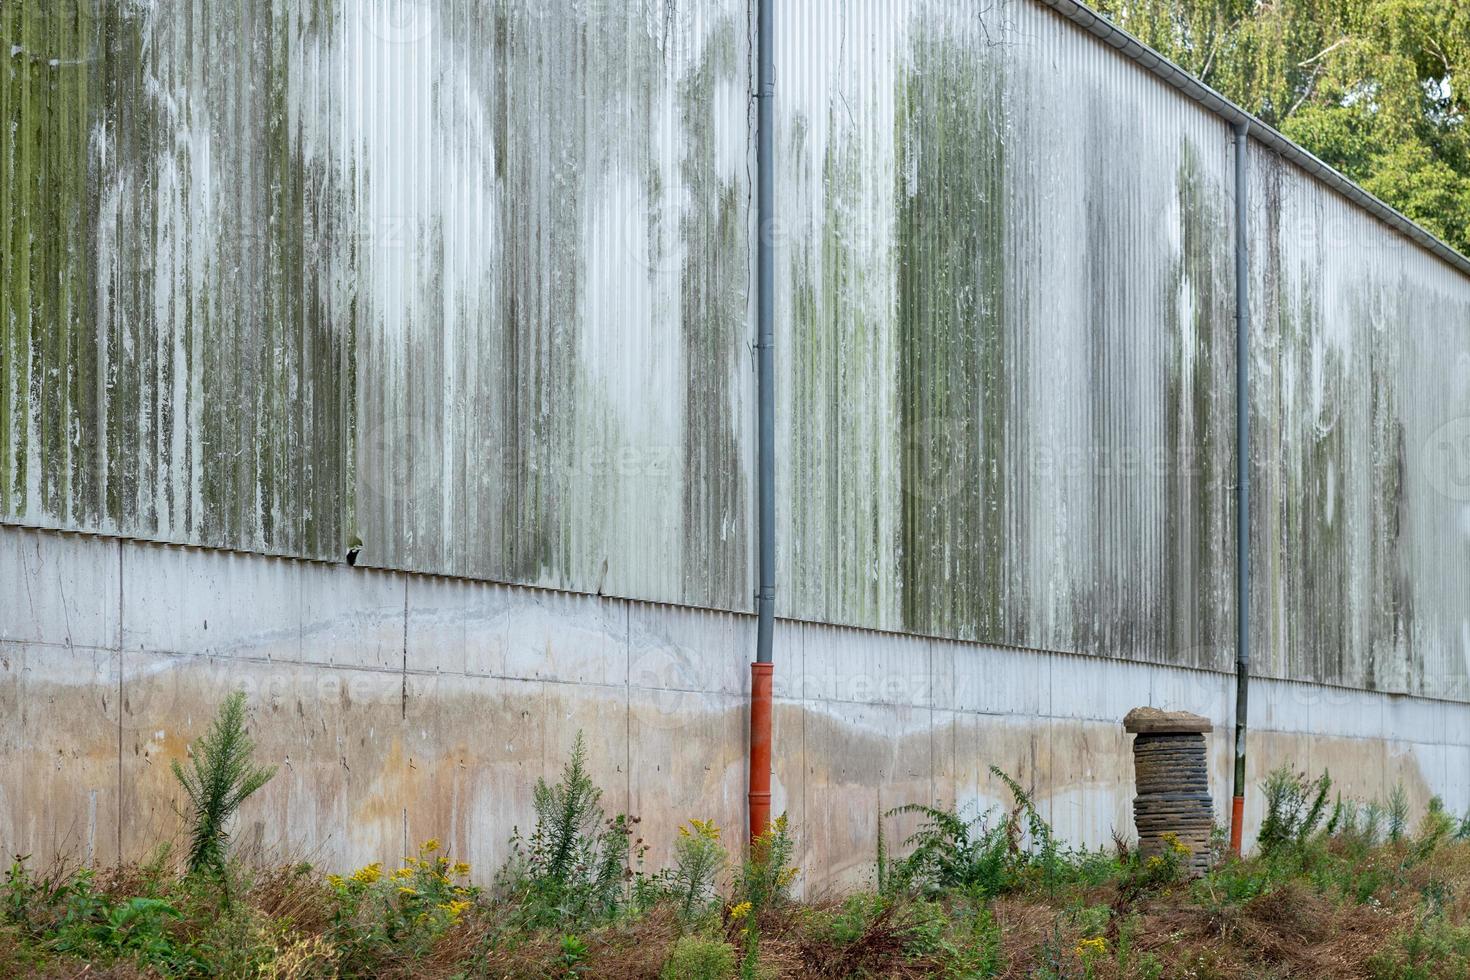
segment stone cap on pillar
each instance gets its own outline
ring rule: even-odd
[[[1212,732],[1212,724],[1210,720],[1200,715],[1182,711],[1167,711],[1153,707],[1139,707],[1132,710],[1126,715],[1123,723],[1126,731],[1133,734],[1205,734]]]

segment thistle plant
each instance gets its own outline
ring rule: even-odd
[[[192,766],[187,769],[177,761],[172,762],[172,772],[188,796],[189,808],[186,817],[190,824],[190,846],[187,865],[190,872],[223,871],[230,837],[226,827],[243,802],[268,782],[276,772],[275,767],[258,767],[251,762],[255,745],[245,732],[245,692],[237,691],[227,697],[208,733],[198,739],[191,751]]]

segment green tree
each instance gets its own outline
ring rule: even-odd
[[[1470,0],[1096,0],[1100,11],[1460,250],[1470,252],[1470,4]]]

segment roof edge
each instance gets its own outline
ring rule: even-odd
[[[1231,124],[1242,124],[1247,127],[1248,135],[1297,165],[1348,199],[1464,274],[1470,277],[1470,259],[1442,240],[1311,153],[1138,39],[1077,0],[1036,0],[1118,51],[1186,96]]]

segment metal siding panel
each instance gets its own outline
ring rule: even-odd
[[[366,563],[730,608],[748,607],[750,423],[753,383],[747,356],[751,259],[748,8],[737,0],[702,0],[674,5],[284,0],[237,9],[205,2],[30,1],[7,6],[0,99],[21,138],[8,142],[1,182],[7,201],[0,513],[13,520],[179,542],[332,559],[360,532]]]
[[[1220,667],[1229,665],[1229,524],[1231,377],[1229,145],[1226,125],[1047,11],[1017,4],[978,14],[971,3],[887,1],[862,4],[800,4],[782,27],[782,184],[785,215],[783,387],[783,611],[796,616],[1019,645]],[[1149,125],[1120,127],[1119,116]]]
[[[734,609],[750,608],[753,444],[750,9],[738,0],[532,5],[510,0],[279,0],[238,12],[203,2],[25,1],[0,13],[11,56],[0,68],[0,115],[14,134],[0,160],[5,246],[0,256],[0,514],[11,521],[330,560],[356,530],[372,564]],[[1231,184],[1229,127],[1176,89],[1037,2],[1013,0],[981,10],[966,0],[810,0],[778,11],[780,606],[795,618],[1229,670],[1233,627]],[[1257,613],[1260,670],[1274,676],[1468,698],[1463,457],[1470,442],[1470,282],[1326,185],[1256,144],[1252,154]]]
[[[1465,470],[1470,432],[1470,285],[1463,276],[1268,149],[1255,144],[1252,155],[1253,368],[1258,379],[1253,425],[1258,434],[1252,459],[1260,503],[1252,527],[1256,642],[1261,652],[1260,671],[1274,676],[1451,698],[1466,698],[1470,626],[1466,599],[1467,489]]]

